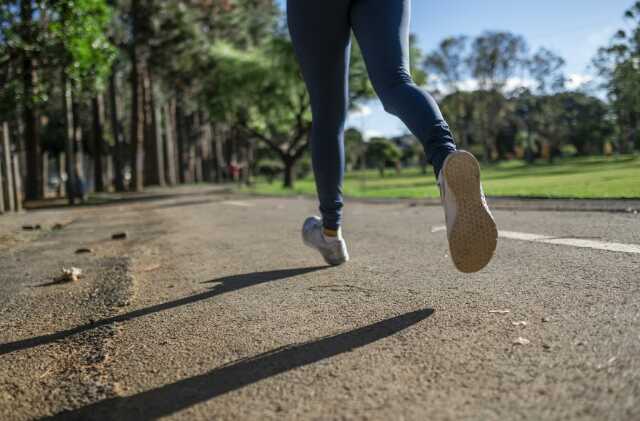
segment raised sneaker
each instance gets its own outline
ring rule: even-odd
[[[349,259],[346,243],[342,236],[341,230],[338,230],[338,234],[336,237],[324,236],[322,221],[317,215],[306,219],[303,225],[302,232],[302,237],[304,244],[320,252],[326,262],[331,265],[336,266],[346,263]]]
[[[448,156],[439,175],[438,180],[445,215],[450,252],[454,264],[459,271],[466,273],[473,273],[481,270],[490,262],[496,249],[498,234],[496,224],[487,204],[480,180],[480,167],[478,161],[471,153],[464,151],[456,151]]]

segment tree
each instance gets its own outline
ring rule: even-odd
[[[494,122],[507,112],[504,108],[507,103],[503,94],[509,82],[526,63],[527,44],[523,37],[507,32],[486,32],[473,40],[471,52],[467,60],[473,77],[477,80],[480,90],[486,93],[478,98],[482,101],[475,110],[478,123],[477,128],[479,137],[483,139],[484,145],[484,160],[488,161],[498,154],[496,142],[496,138],[499,131]]]
[[[78,172],[79,164],[74,158],[74,149],[78,152],[80,140],[76,130],[79,126],[79,118],[75,104],[83,100],[92,102],[94,122],[94,159],[97,164],[96,172],[102,177],[102,168],[101,163],[104,140],[102,102],[97,96],[105,89],[112,62],[115,56],[115,50],[105,35],[107,27],[111,19],[111,10],[103,0],[66,0],[53,3],[52,13],[59,18],[50,25],[55,42],[55,49],[58,53],[57,63],[62,72],[62,100],[67,129],[66,134],[66,154],[67,192],[71,205],[80,194]],[[103,187],[100,182],[98,188]]]
[[[2,83],[2,92],[7,85],[7,91],[0,94],[5,104],[5,113],[10,114],[12,109],[20,110],[23,130],[23,141],[26,151],[27,163],[26,167],[25,196],[27,200],[40,198],[42,194],[42,170],[40,136],[38,125],[38,108],[45,99],[43,95],[43,85],[38,78],[38,72],[48,45],[46,18],[49,14],[44,4],[30,0],[3,1],[0,5],[0,57],[2,79],[8,83]]]
[[[439,44],[438,48],[426,56],[423,65],[426,70],[437,77],[437,84],[442,86],[449,94],[454,93],[459,91],[461,82],[468,76],[467,58],[468,50],[468,38],[464,36],[446,38]]]
[[[385,169],[388,164],[392,164],[395,166],[402,155],[402,153],[398,147],[391,141],[385,138],[373,138],[368,142],[366,153],[367,160],[370,164],[378,169],[381,177],[384,177],[385,173]]]
[[[441,86],[447,94],[445,107],[443,103],[443,111],[449,123],[458,135],[461,140],[463,148],[467,149],[469,144],[468,140],[470,133],[471,119],[472,115],[469,108],[471,104],[468,100],[468,96],[460,92],[460,87],[465,78],[469,76],[468,63],[468,38],[463,36],[445,38],[436,50],[428,54],[423,64],[425,69],[437,78],[437,85]]]
[[[532,58],[528,60],[527,65],[529,72],[537,84],[537,92],[542,95],[561,91],[564,87],[566,82],[566,78],[562,70],[565,64],[565,60],[548,49],[541,47],[533,56]]]
[[[480,89],[502,91],[512,77],[516,76],[518,71],[527,63],[527,53],[528,47],[525,39],[521,36],[506,32],[495,32],[487,31],[473,40],[471,52],[467,59],[472,75],[478,82]]]
[[[209,113],[216,118],[226,121],[252,139],[260,141],[267,145],[283,164],[284,172],[284,187],[289,188],[293,187],[296,163],[303,157],[308,148],[311,129],[311,111],[309,98],[290,40],[286,37],[275,35],[269,43],[259,50],[240,51],[227,44],[220,43],[212,49],[211,56],[215,70],[211,73],[208,85],[210,90],[205,92]],[[356,88],[350,95],[353,102],[372,92],[367,86],[369,82],[361,79],[367,75],[357,71],[351,73],[350,79]],[[362,57],[355,56],[354,63],[356,68],[361,67]]]
[[[4,42],[0,44],[0,62],[7,65],[13,81],[9,86],[17,96],[13,106],[21,108],[27,167],[25,189],[27,199],[35,199],[43,196],[42,151],[39,115],[49,100],[48,94],[52,92],[59,79],[50,76],[62,71],[76,89],[76,93],[85,92],[105,75],[105,65],[111,58],[110,46],[104,36],[109,10],[104,0],[62,0],[54,2],[44,1],[21,0],[3,2],[0,6],[0,37]],[[16,80],[20,81],[18,89]]]
[[[366,151],[366,145],[361,132],[354,128],[350,128],[345,131],[344,139],[347,170],[351,170],[360,167],[364,164],[364,154]]]
[[[608,47],[601,48],[593,62],[599,74],[604,80],[603,86],[607,91],[617,122],[620,127],[619,150],[626,153],[632,148],[634,143],[640,147],[640,1],[636,1],[634,5],[625,12],[625,18],[630,22],[631,30],[619,30]]]

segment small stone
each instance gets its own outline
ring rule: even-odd
[[[519,321],[517,322],[512,322],[513,327],[514,326],[518,326],[525,327],[528,325],[528,322],[524,321]]]
[[[111,238],[114,240],[119,240],[126,239],[127,237],[127,233],[125,232],[120,232],[112,234]]]
[[[531,343],[528,339],[521,337],[518,338],[513,341],[514,346],[515,345],[527,345]]]
[[[551,348],[551,345],[544,343],[542,345],[543,349],[548,350],[552,349]]]
[[[63,224],[57,223],[52,226],[52,230],[60,230],[64,228]]]
[[[544,316],[546,317],[542,317],[542,319],[541,319],[543,323],[546,323],[551,321],[551,319],[552,318],[548,317]]]
[[[80,248],[75,251],[76,254],[84,254],[93,253],[93,250],[90,248]]]
[[[62,268],[62,274],[55,279],[55,282],[61,283],[74,282],[78,281],[82,275],[82,270],[76,267],[69,268]]]

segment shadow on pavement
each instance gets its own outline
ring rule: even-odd
[[[79,326],[74,328],[50,334],[8,343],[0,344],[0,355],[51,343],[79,333],[113,323],[123,322],[143,316],[205,300],[229,292],[268,282],[280,280],[328,268],[327,266],[317,267],[288,269],[229,276],[209,281],[206,283],[220,283],[202,293],[144,308]]]
[[[192,191],[170,190],[152,193],[138,193],[134,192],[122,193],[111,193],[97,194],[93,196],[86,202],[70,206],[65,198],[52,198],[35,201],[27,201],[24,205],[26,210],[46,210],[62,208],[101,207],[101,206],[120,205],[138,203],[146,203],[166,200],[171,199],[178,199],[194,197],[226,195],[234,191],[229,188],[225,188],[215,187],[215,188]]]
[[[84,407],[74,411],[65,412],[45,419],[60,420],[149,420],[170,415],[194,405],[288,371],[320,361],[367,345],[392,335],[420,322],[433,314],[433,309],[423,309],[391,318],[350,331],[309,342],[282,347],[253,357],[237,361],[200,375],[184,379],[164,386],[127,397],[107,399]]]

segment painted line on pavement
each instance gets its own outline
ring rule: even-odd
[[[587,248],[599,250],[619,252],[635,254],[640,254],[640,245],[611,242],[565,237],[558,237],[543,235],[528,233],[509,231],[499,231],[499,237],[514,240],[535,242],[549,244],[570,246],[580,248]],[[436,226],[431,229],[432,233],[447,231],[445,226]]]

